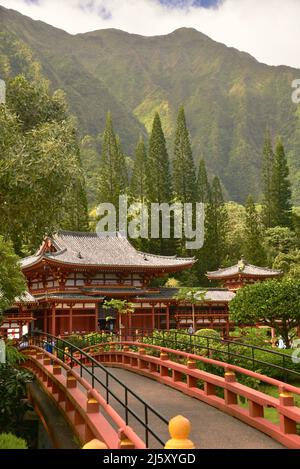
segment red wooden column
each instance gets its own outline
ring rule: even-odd
[[[72,334],[73,326],[73,306],[71,303],[69,306],[70,310],[69,308],[69,334]]]
[[[55,303],[54,303],[51,308],[51,334],[54,335],[55,335],[56,331],[56,307]]]
[[[152,330],[156,329],[155,328],[155,307],[153,303],[152,305]]]
[[[98,305],[96,302],[95,313],[95,332],[99,331],[98,330]]]
[[[169,304],[167,304],[166,313],[166,329],[169,330],[170,328],[170,313]]]
[[[48,331],[48,326],[47,328],[48,324],[47,320],[48,318],[48,309],[45,309],[44,312],[44,320],[43,318],[44,324],[44,332],[47,333]]]

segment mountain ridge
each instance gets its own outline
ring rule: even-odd
[[[287,150],[294,190],[294,201],[300,203],[300,163],[299,159],[300,137],[300,107],[292,103],[292,81],[299,76],[299,70],[285,65],[271,66],[261,63],[254,57],[247,53],[215,41],[193,28],[180,28],[166,35],[143,36],[112,28],[103,29],[74,35],[40,21],[34,20],[0,6],[0,30],[13,33],[31,49],[35,58],[41,63],[43,73],[55,89],[59,87],[65,90],[71,110],[78,118],[82,135],[88,133],[95,136],[103,129],[106,111],[111,110],[116,130],[120,136],[127,154],[132,155],[135,144],[140,135],[147,135],[155,112],[160,111],[171,157],[177,110],[181,103],[185,106],[196,165],[202,156],[206,161],[210,173],[220,176],[228,197],[242,203],[250,192],[259,200],[261,189],[260,171],[262,147],[265,129],[270,128],[272,135],[282,135]]]

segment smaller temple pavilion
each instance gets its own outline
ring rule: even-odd
[[[240,288],[247,285],[252,284],[258,281],[261,281],[282,276],[283,272],[279,270],[270,269],[265,267],[260,267],[253,265],[247,263],[245,259],[242,258],[236,265],[227,268],[223,268],[216,271],[210,272],[209,271],[206,275],[210,281],[217,281],[221,282],[226,289],[230,291],[235,292]]]

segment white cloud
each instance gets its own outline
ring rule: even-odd
[[[220,7],[216,9],[194,8],[184,9],[163,7],[157,0],[38,0],[0,0],[0,4],[8,8],[14,9],[35,19],[39,19],[73,34],[104,28],[117,28],[133,33],[145,35],[157,35],[169,33],[182,26],[193,27],[218,41],[250,53],[260,61],[273,65],[279,65],[284,64],[300,68],[300,55],[298,51],[300,40],[300,0],[224,0]],[[79,5],[90,5],[84,9]]]

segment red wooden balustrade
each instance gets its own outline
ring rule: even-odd
[[[300,437],[297,433],[297,426],[300,422],[300,408],[294,403],[294,395],[300,396],[300,388],[285,383],[241,367],[194,354],[139,342],[121,341],[91,346],[86,349],[92,357],[107,366],[124,368],[154,379],[217,408],[239,419],[274,438],[288,448],[300,449]],[[261,382],[277,387],[278,391],[278,398],[272,396],[239,383],[237,380],[236,373],[259,380]],[[225,376],[220,376],[198,369],[197,365],[201,363],[223,368]],[[264,411],[268,406],[276,409],[279,419],[279,424],[272,423],[264,417]],[[242,406],[238,396],[245,398],[249,404],[247,408]],[[217,392],[218,388],[223,390],[224,396],[220,397]],[[151,355],[146,352],[158,353],[159,356]],[[89,364],[87,358],[83,358],[85,364]],[[203,390],[197,385],[202,382]],[[197,405],[195,401],[195,412],[197,412]]]
[[[31,347],[22,351],[27,355],[27,359],[23,366],[33,372],[41,385],[44,391],[57,405],[64,415],[83,445],[91,440],[96,439],[104,442],[109,449],[131,449],[135,448],[140,449],[145,449],[146,445],[132,429],[93,387],[73,369],[67,364],[54,355],[37,346],[32,345]],[[114,426],[109,421],[114,423]]]

